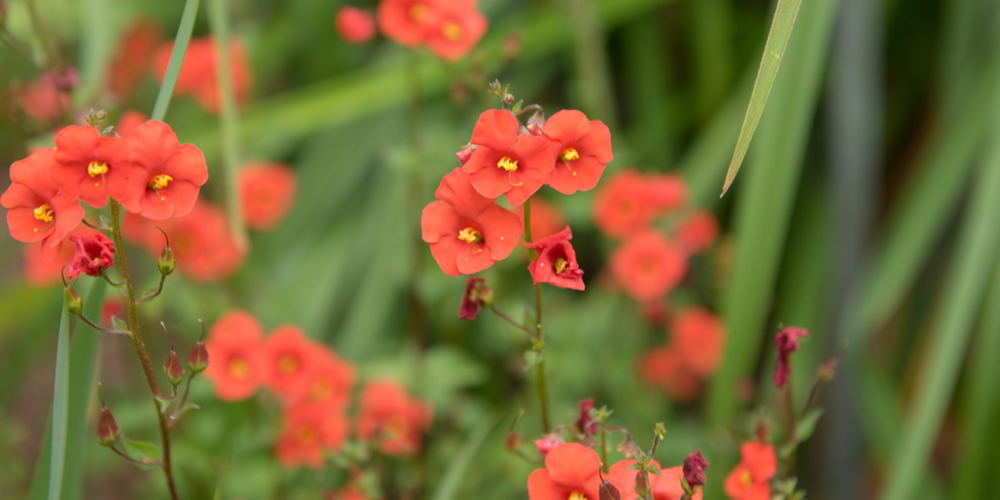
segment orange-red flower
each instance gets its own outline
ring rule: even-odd
[[[688,369],[695,374],[703,377],[709,375],[715,371],[720,362],[725,341],[725,327],[721,320],[706,309],[699,307],[691,307],[679,312],[671,321],[671,334],[672,346],[677,352],[681,360]]]
[[[350,43],[359,44],[370,41],[375,36],[375,24],[372,14],[366,10],[356,8],[349,6],[344,6],[338,11],[335,22],[335,26],[338,34],[342,39]]]
[[[145,123],[149,118],[141,112],[134,110],[126,110],[119,118],[114,130],[120,137],[128,138],[137,127]]]
[[[163,122],[151,120],[138,126],[128,138],[127,143],[131,153],[133,168],[127,183],[127,196],[121,202],[128,211],[139,214],[148,219],[161,220],[185,215],[191,211],[197,199],[200,189],[208,180],[208,173],[204,155],[196,146],[189,144],[180,144],[170,126]]]
[[[22,255],[24,263],[24,276],[28,284],[38,287],[49,285],[60,281],[64,264],[69,264],[76,252],[76,246],[70,239],[76,236],[86,236],[94,233],[95,231],[81,224],[68,234],[67,238],[63,240],[55,257],[50,261],[46,261],[43,254],[45,250],[41,243],[25,244],[22,248]]]
[[[310,374],[319,362],[318,348],[307,338],[299,327],[292,325],[282,325],[270,334],[262,346],[260,356],[263,384],[278,395],[288,400],[296,400],[308,393],[312,382]]]
[[[130,24],[118,45],[118,50],[108,66],[107,84],[110,91],[122,98],[128,99],[147,73],[154,52],[163,39],[163,33],[158,23],[148,18],[141,18]],[[128,135],[120,133],[123,137]]]
[[[348,426],[346,420],[341,413],[328,411],[321,407],[306,405],[294,405],[287,408],[284,413],[282,430],[275,447],[275,452],[279,462],[286,467],[294,467],[305,465],[318,469],[323,467],[324,450],[336,451],[340,448],[348,434]]]
[[[472,187],[468,174],[457,168],[443,178],[435,194],[438,200],[431,203],[424,208],[421,219],[422,239],[430,245],[431,252],[442,271],[451,276],[476,273],[509,256],[517,244],[522,232],[522,225],[516,214],[493,203],[493,199],[482,196]]]
[[[463,171],[470,174],[472,184],[479,193],[488,198],[496,198],[505,193],[511,205],[520,205],[543,185],[546,173],[554,168],[554,160],[545,138],[526,133],[518,134],[520,124],[512,112],[504,110],[486,110],[480,117],[475,126],[471,142],[477,147],[469,161],[462,166]]]
[[[124,139],[117,137],[102,137],[101,133],[89,126],[69,126],[59,131],[55,138],[55,162],[49,170],[49,178],[54,186],[67,196],[77,198],[96,208],[104,207],[108,196],[120,201],[127,196],[127,183],[131,169],[129,148]]]
[[[287,215],[294,206],[297,190],[297,179],[294,171],[285,165],[270,163],[256,162],[244,165],[239,171],[238,178],[243,216],[248,227],[258,230],[269,230],[275,228]]]
[[[72,108],[72,101],[70,93],[64,89],[58,88],[50,79],[42,77],[23,85],[17,85],[12,88],[12,100],[25,114],[39,121],[49,123],[59,120],[63,114]]]
[[[189,43],[175,88],[175,96],[192,95],[204,109],[212,113],[218,113],[221,105],[221,91],[218,80],[218,51],[214,39],[210,36],[198,39],[192,39]],[[231,82],[237,102],[241,104],[246,103],[252,82],[252,73],[243,44],[235,37],[230,40],[229,49]],[[169,64],[173,41],[160,47],[154,56],[152,66],[158,79],[162,82]]]
[[[697,253],[709,249],[714,243],[718,236],[719,230],[719,225],[714,215],[709,210],[699,210],[692,213],[679,224],[676,229],[676,237],[678,242],[684,249],[690,253]]]
[[[12,183],[0,198],[0,205],[8,209],[7,221],[11,235],[14,239],[24,242],[42,242],[42,256],[45,263],[53,260],[60,250],[62,241],[71,231],[77,227],[84,216],[84,211],[78,200],[58,191],[56,186],[50,181],[49,171],[55,165],[53,148],[44,148],[32,154],[27,158],[13,163],[10,168],[10,176]]]
[[[640,301],[659,299],[680,282],[687,269],[687,255],[658,232],[651,230],[632,235],[614,251],[610,258],[612,272],[616,280],[626,293]]]
[[[657,461],[651,461],[660,471],[659,475],[650,473],[648,476],[653,500],[679,500],[684,493],[680,480],[683,476],[683,470],[681,466],[663,469]],[[630,485],[634,485],[639,471],[628,468],[634,464],[636,460],[621,460],[610,468],[609,475],[625,487],[621,490],[624,500],[636,500],[641,498]],[[699,489],[692,498],[696,500],[701,500],[703,492]]]
[[[600,459],[595,451],[578,443],[567,443],[559,446],[549,452],[545,457],[545,468],[534,470],[528,479],[529,500],[598,500],[600,480],[598,474],[601,464]],[[619,492],[629,488],[618,487]],[[609,476],[604,479],[615,479]]]
[[[313,361],[308,367],[308,371],[305,376],[306,382],[306,388],[299,403],[327,408],[327,411],[342,410],[348,406],[352,388],[356,379],[356,371],[352,364],[338,356],[332,349],[320,344],[314,344]]]
[[[233,310],[220,317],[210,330],[208,339],[205,343],[210,361],[204,375],[212,382],[217,396],[224,401],[235,401],[247,399],[256,393],[262,379],[262,370],[260,366],[259,353],[263,331],[257,320],[247,312],[239,310]]]
[[[389,38],[406,47],[416,47],[426,40],[427,32],[436,22],[438,0],[382,0],[378,7],[377,14],[379,29]]]
[[[537,197],[531,200],[531,228],[532,236],[535,240],[556,234],[560,231],[567,225],[565,216],[557,206],[541,198]],[[523,224],[524,220],[524,210],[523,205],[519,205],[514,209]]]
[[[545,183],[564,194],[572,194],[579,190],[586,191],[595,188],[607,164],[613,159],[610,130],[599,120],[589,121],[584,113],[574,110],[562,110],[550,117],[542,128],[542,132],[549,140],[549,148],[555,160],[555,166],[546,176]]]
[[[639,172],[629,169],[620,172],[610,178],[596,194],[593,207],[594,219],[599,230],[610,237],[621,237],[647,228],[655,215],[655,206],[651,188],[647,179]]]
[[[567,288],[584,291],[585,286],[582,279],[583,272],[579,267],[576,257],[575,251],[570,243],[572,236],[570,227],[566,226],[564,230],[554,235],[543,238],[526,245],[538,252],[536,259],[529,264],[528,268],[532,276],[534,284],[547,283],[563,288]]]
[[[666,211],[674,210],[686,204],[688,200],[688,193],[687,186],[682,177],[676,174],[658,174],[653,177],[650,182],[651,195],[654,206],[659,210]]]
[[[473,2],[449,0],[438,0],[433,24],[426,32],[426,42],[431,51],[445,61],[455,61],[465,56],[479,41],[487,30],[488,20],[474,7]]]
[[[70,239],[76,247],[74,256],[67,269],[66,278],[75,278],[82,273],[92,276],[101,276],[113,263],[115,248],[111,239],[100,233],[95,233],[85,236],[71,236]]]
[[[361,439],[375,439],[384,454],[391,455],[401,455],[413,453],[420,449],[422,433],[430,427],[432,420],[432,410],[428,404],[414,398],[400,385],[393,381],[382,379],[369,382],[362,391],[358,413],[357,432]]]
[[[677,351],[669,347],[657,347],[646,354],[640,359],[639,368],[641,377],[648,383],[662,390],[678,401],[686,402],[691,400],[697,395],[700,384],[698,378],[689,371]]]
[[[776,456],[772,445],[764,442],[746,442],[741,447],[741,461],[727,477],[724,483],[724,490],[727,496],[735,500],[768,500],[770,496],[770,487],[769,482],[776,472],[777,468]]]

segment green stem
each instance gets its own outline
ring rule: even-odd
[[[783,396],[788,428],[788,439],[787,446],[791,449],[785,461],[785,469],[786,479],[791,479],[794,474],[794,465],[796,458],[796,454],[798,441],[797,430],[796,413],[793,401],[792,381],[790,377],[783,390]]]
[[[607,435],[606,428],[605,419],[600,419],[599,424],[601,439],[602,471],[607,474],[609,470],[608,465],[608,454]],[[648,476],[647,479],[648,482]]]
[[[535,329],[537,336],[535,342],[535,349],[540,353],[538,365],[537,388],[539,398],[543,432],[548,434],[550,430],[549,409],[545,375],[544,337],[543,330],[543,304],[541,283],[534,284],[536,308],[536,322]],[[524,212],[525,238],[528,243],[533,242],[531,231],[531,203],[529,198],[524,203]],[[529,254],[532,261],[536,258],[536,252],[529,248]]]
[[[191,35],[197,14],[200,0],[187,0],[180,23],[171,54],[170,60],[151,115],[152,120],[162,121],[168,109],[176,83]]]
[[[121,207],[117,201],[110,200],[113,229],[112,233],[116,251],[116,256],[126,291],[128,312],[132,343],[135,351],[140,361],[156,410],[163,451],[163,458],[161,466],[165,474],[172,500],[179,500],[171,466],[169,426],[160,401],[160,395],[149,358],[141,341],[137,316],[137,304],[130,275],[121,235]]]

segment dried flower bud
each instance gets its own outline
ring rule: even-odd
[[[64,91],[72,91],[79,83],[79,72],[73,67],[66,67],[54,70],[51,70],[43,76],[48,82],[59,90]],[[102,110],[96,113],[101,114],[100,121],[106,117],[106,112]],[[92,110],[91,114],[95,114]]]
[[[168,358],[164,368],[166,378],[171,385],[176,386],[180,383],[183,377],[183,368],[180,362],[178,354],[172,348],[168,354]]]
[[[456,156],[462,165],[465,165],[467,161],[472,157],[475,147],[470,144],[461,150],[455,153]]]
[[[534,441],[536,448],[542,456],[546,456],[553,450],[564,443],[562,436],[557,431],[544,436],[540,439]]]
[[[797,327],[786,327],[775,336],[775,344],[778,351],[778,358],[774,375],[774,383],[776,387],[781,388],[785,386],[791,374],[790,356],[793,352],[798,351],[800,347],[798,338],[809,336],[808,330]]]
[[[770,430],[769,428],[763,419],[762,419],[757,422],[756,432],[757,440],[764,443],[769,442],[770,438]]]
[[[82,274],[86,274],[90,276],[102,276],[112,264],[116,250],[113,241],[101,233],[95,233],[84,237],[70,237],[70,241],[76,246],[74,255],[67,268],[66,274],[68,278],[75,278]]]
[[[67,287],[64,291],[66,305],[69,313],[73,315],[80,315],[82,312],[82,297],[71,287]]]
[[[465,293],[462,300],[458,316],[463,319],[475,320],[476,317],[481,307],[492,307],[494,303],[494,295],[491,289],[486,286],[483,278],[468,278]]]
[[[501,46],[501,51],[504,58],[508,60],[514,59],[521,53],[522,47],[522,41],[520,35],[517,33],[511,33],[504,37]]]
[[[828,382],[833,379],[838,365],[839,360],[836,358],[832,358],[826,362],[822,365],[818,372],[818,377],[820,382],[824,383]]]
[[[202,372],[207,368],[209,360],[206,345],[201,341],[197,341],[192,347],[187,360],[188,368],[194,375]]]
[[[119,430],[115,420],[110,410],[106,405],[101,407],[97,425],[97,435],[102,446],[111,447],[116,443],[119,436]]]
[[[705,486],[706,478],[704,471],[709,464],[703,457],[699,449],[697,451],[688,455],[683,464],[683,471],[684,479],[691,488],[695,488],[699,486]]]
[[[512,429],[507,433],[505,440],[505,448],[510,451],[516,451],[520,447],[521,443],[521,437],[519,433]]]
[[[626,436],[617,447],[617,451],[627,458],[632,458],[637,454],[638,448],[631,435],[627,434]]]
[[[527,129],[531,134],[536,135],[542,135],[542,129],[546,122],[546,120],[543,112],[538,111],[529,118],[527,122]]]

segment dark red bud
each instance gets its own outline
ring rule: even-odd
[[[520,446],[521,442],[521,438],[520,434],[513,430],[510,430],[507,435],[505,441],[505,447],[510,451],[516,451]]]
[[[200,373],[207,368],[209,359],[206,347],[202,341],[198,341],[193,345],[188,357],[188,369],[194,374]]]
[[[167,361],[164,366],[164,370],[167,380],[171,385],[176,386],[180,383],[183,377],[183,368],[180,362],[178,354],[174,350],[170,350]]]
[[[703,457],[699,449],[695,452],[690,454],[685,460],[683,464],[683,471],[684,479],[691,488],[695,488],[699,486],[704,486],[706,481],[705,470],[709,464]]]
[[[114,418],[110,410],[107,406],[103,406],[100,411],[97,427],[97,435],[102,446],[111,447],[116,443],[119,435],[119,430]]]
[[[600,484],[599,491],[599,496],[600,500],[621,500],[622,496],[616,487],[611,483],[605,480]]]

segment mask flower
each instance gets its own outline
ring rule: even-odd
[[[427,30],[426,39],[427,45],[433,53],[442,59],[449,62],[455,61],[465,56],[479,41],[487,30],[488,20],[469,2],[458,1],[458,2],[439,1],[435,21],[432,27]]]
[[[377,14],[379,29],[389,38],[406,47],[416,47],[425,41],[427,32],[434,24],[437,18],[437,0],[384,0],[379,3]]]
[[[640,301],[647,301],[661,298],[681,281],[687,269],[687,255],[672,244],[661,233],[654,231],[644,231],[630,237],[614,251],[610,258],[612,275],[627,294]]]
[[[599,500],[599,489],[600,481],[598,473],[600,469],[601,462],[595,451],[578,443],[567,443],[559,446],[549,452],[545,457],[545,468],[535,470],[528,478],[529,500]],[[624,489],[619,487],[619,492]]]
[[[471,185],[468,174],[457,168],[443,178],[435,194],[437,200],[424,208],[421,219],[422,239],[430,245],[431,252],[443,272],[451,276],[476,273],[490,267],[494,262],[505,259],[517,245],[522,232],[522,225],[516,214],[495,204],[492,199],[480,195]]]
[[[163,122],[150,120],[138,126],[128,138],[127,143],[132,155],[133,171],[128,181],[128,196],[122,203],[127,210],[153,220],[162,220],[185,215],[192,210],[202,185],[208,180],[207,166],[202,151],[190,144],[180,144],[170,126]]]
[[[265,341],[260,352],[260,360],[264,385],[281,397],[288,400],[294,400],[306,394],[310,388],[310,373],[318,362],[317,348],[304,334],[299,327],[291,325],[279,326]]]
[[[670,211],[675,210],[685,205],[689,199],[687,186],[682,177],[676,174],[657,174],[651,179],[650,184],[652,202],[658,211]]]
[[[724,483],[724,490],[727,496],[735,500],[768,500],[770,496],[770,487],[769,482],[776,472],[777,466],[776,457],[772,444],[760,442],[746,442],[741,447],[741,461],[727,477]]]
[[[711,248],[718,236],[719,232],[719,225],[714,215],[709,210],[698,210],[680,222],[676,229],[676,238],[679,244],[689,253],[696,253],[704,251]]]
[[[570,243],[572,235],[568,225],[564,230],[554,235],[543,238],[532,243],[527,244],[528,248],[535,249],[538,253],[537,258],[529,264],[528,268],[534,280],[534,284],[547,283],[563,288],[567,288],[584,291],[585,286],[582,279],[583,271],[579,269],[574,249]]]
[[[285,409],[282,429],[275,447],[275,454],[282,465],[289,468],[305,465],[318,469],[322,468],[324,451],[328,450],[333,451],[339,450],[348,434],[348,424],[341,413],[327,411],[321,407],[293,405]]]
[[[407,455],[415,452],[420,448],[422,433],[430,427],[432,420],[432,411],[429,405],[412,397],[402,386],[395,382],[387,380],[373,380],[364,387],[361,394],[357,422],[357,431],[359,438],[365,440],[376,437],[383,453],[390,455]]]
[[[10,167],[10,176],[12,183],[0,198],[0,205],[8,209],[7,221],[11,235],[16,240],[29,243],[42,241],[42,259],[46,262],[52,261],[59,252],[64,238],[79,225],[84,216],[84,210],[77,199],[59,192],[56,186],[50,181],[49,172],[55,165],[53,148],[45,148],[35,152],[25,159],[13,163]]]
[[[96,208],[101,208],[106,204],[108,195],[121,202],[127,195],[127,184],[131,169],[129,148],[124,139],[117,137],[102,137],[101,133],[89,126],[69,126],[61,130],[56,136],[55,164],[49,169],[49,178],[54,186],[65,195],[76,198]]]
[[[611,177],[596,194],[593,204],[593,211],[595,223],[600,231],[611,237],[621,237],[647,228],[655,215],[656,209],[649,182],[642,174],[633,170],[624,170]]]
[[[473,185],[478,192],[488,198],[496,198],[505,193],[511,205],[520,205],[543,185],[546,173],[554,168],[553,156],[548,149],[548,141],[542,137],[529,134],[517,134],[520,124],[512,112],[503,110],[488,110],[481,114],[474,128],[471,143],[477,146],[472,156],[461,168],[469,174]]]
[[[341,39],[353,44],[361,44],[369,41],[375,36],[375,25],[373,17],[368,11],[349,6],[345,6],[338,11],[335,22],[336,30]]]
[[[67,269],[67,278],[75,278],[82,273],[91,276],[101,276],[113,263],[115,248],[113,242],[101,233],[95,233],[84,237],[73,236],[69,238],[76,246],[75,254]]]
[[[248,163],[239,170],[238,181],[243,216],[248,227],[257,230],[273,230],[288,214],[295,204],[297,189],[297,178],[294,171],[285,165],[268,163]]]
[[[262,328],[256,319],[245,311],[235,310],[225,314],[214,323],[209,332],[209,337],[205,344],[209,357],[212,361],[205,370],[205,375],[213,384],[217,397],[224,401],[237,401],[247,399],[255,394],[261,382],[262,372],[258,356],[263,334]]]
[[[684,493],[680,480],[683,476],[683,470],[681,466],[663,469],[657,461],[651,461],[660,471],[660,475],[649,473],[650,490],[653,500],[679,500]],[[622,485],[634,485],[639,471],[630,468],[636,460],[622,460],[611,467],[608,474]],[[633,488],[626,487],[622,490],[624,500],[636,500],[640,498]],[[700,489],[692,496],[693,500],[701,500],[703,495]]]
[[[306,389],[302,396],[300,404],[304,404],[323,407],[329,411],[342,410],[347,406],[356,377],[356,371],[353,365],[338,356],[335,352],[323,345],[315,345],[313,354],[314,362],[310,364],[306,377]]]
[[[775,336],[775,344],[778,351],[778,358],[774,378],[775,387],[782,388],[787,383],[791,374],[790,356],[793,352],[798,351],[800,347],[799,342],[799,337],[807,337],[809,334],[808,330],[797,327],[786,327]]]
[[[582,112],[574,110],[562,110],[550,117],[542,128],[542,132],[549,141],[549,148],[555,160],[555,166],[546,176],[546,183],[561,193],[569,195],[579,190],[585,191],[593,189],[598,183],[607,163],[613,159],[610,131],[608,127],[598,120],[590,121]]]
[[[119,49],[110,62],[108,68],[107,84],[110,91],[119,97],[125,99],[130,98],[147,73],[153,55],[163,38],[163,34],[160,27],[154,20],[143,18],[132,23],[127,29],[118,45]],[[119,132],[123,137],[128,135]]]
[[[697,395],[700,384],[699,379],[687,369],[683,359],[676,350],[668,347],[658,347],[645,354],[640,360],[639,365],[640,375],[645,382],[664,391],[673,398],[682,402],[691,401]]]
[[[681,360],[692,373],[704,377],[714,372],[720,363],[725,341],[725,327],[721,320],[706,309],[699,307],[691,307],[681,311],[671,320],[671,334],[672,346],[676,349]]]

